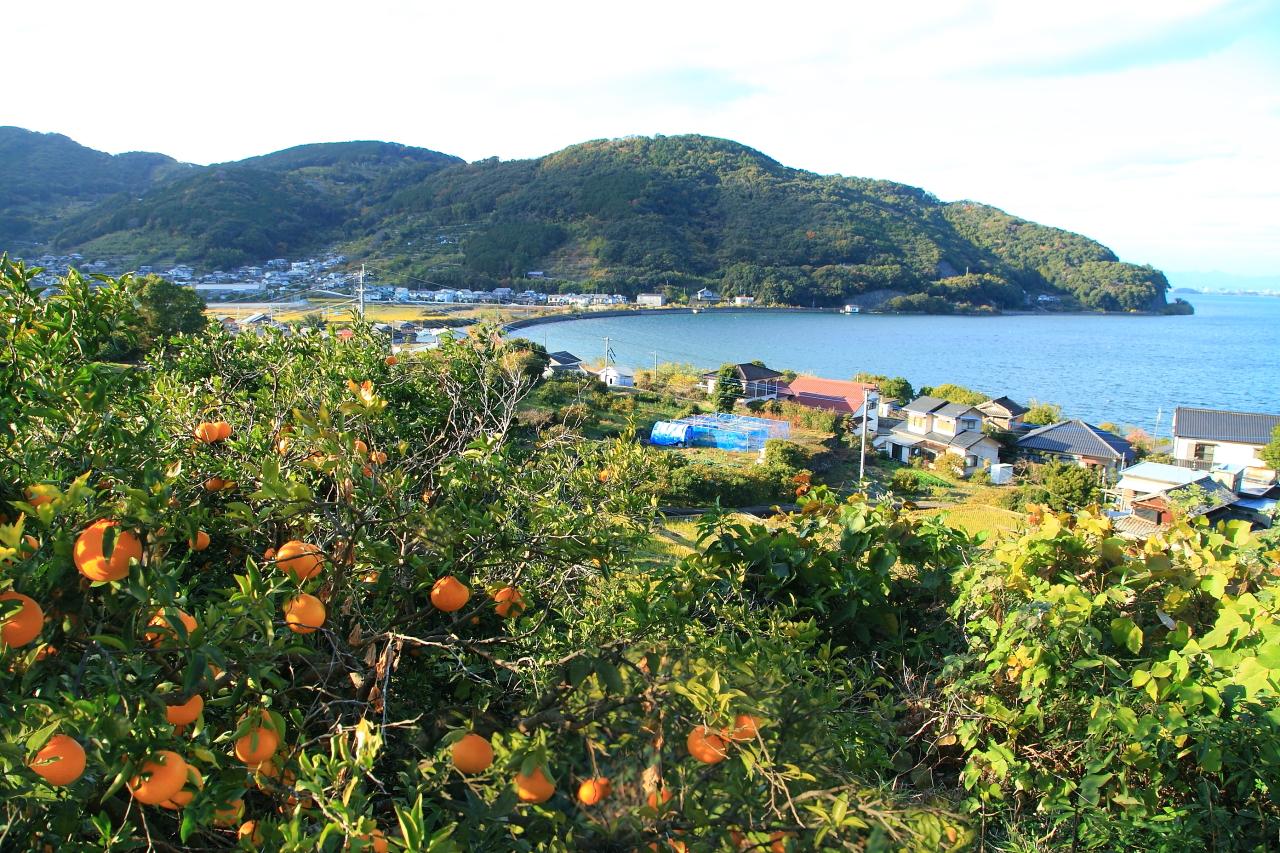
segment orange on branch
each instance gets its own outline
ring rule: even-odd
[[[279,737],[273,730],[263,727],[259,727],[242,736],[235,741],[235,755],[243,763],[247,765],[256,766],[269,759],[275,754],[280,742]]]
[[[595,777],[581,783],[578,790],[578,799],[584,806],[594,806],[611,794],[611,784],[609,779],[605,777]]]
[[[160,804],[163,808],[174,810],[183,808],[193,800],[197,792],[203,789],[203,779],[198,769],[188,765],[187,772],[187,780],[182,788],[168,800]]]
[[[169,723],[176,726],[183,726],[193,723],[203,711],[204,701],[201,695],[197,693],[191,696],[186,702],[173,704],[166,707],[166,717]]]
[[[26,502],[34,507],[38,507],[52,502],[55,486],[44,484],[37,484],[24,489],[24,495]]]
[[[387,853],[389,850],[389,843],[384,832],[380,829],[376,828],[369,833],[357,837],[359,840],[365,842],[364,849],[373,853]]]
[[[430,594],[430,599],[433,605],[438,609],[445,612],[456,612],[466,605],[471,595],[469,588],[451,575],[448,575],[439,579],[433,584]]]
[[[177,629],[167,616],[169,611],[175,612],[186,633],[188,642],[198,624],[196,619],[186,612],[176,608],[169,608],[156,612],[148,623],[152,628],[146,631],[144,637],[152,646],[158,646],[166,640],[172,640],[177,641],[179,636]]]
[[[258,829],[256,821],[251,820],[243,823],[237,831],[237,838],[241,841],[248,841],[253,847],[261,847],[264,842],[264,838],[260,830]]]
[[[73,554],[74,561],[81,574],[93,581],[116,581],[128,576],[130,559],[140,560],[142,556],[142,545],[135,535],[125,530],[117,530],[109,557],[105,552],[108,531],[119,527],[118,522],[104,519],[100,519],[81,532],[74,543]]]
[[[193,432],[195,438],[202,443],[207,444],[213,444],[221,439],[220,430],[216,423],[206,421],[198,423]]]
[[[298,540],[292,540],[283,544],[277,549],[276,558],[279,567],[299,581],[307,580],[320,572],[323,564],[323,553],[317,546]]]
[[[519,590],[508,585],[494,593],[495,609],[498,615],[504,618],[511,616],[518,616],[525,610],[526,606],[524,599]]]
[[[384,364],[387,366],[394,366],[398,364],[398,360],[397,356],[393,355],[389,355],[384,358]]]
[[[471,731],[452,745],[451,752],[453,764],[459,771],[465,774],[475,774],[483,772],[492,765],[494,758],[494,753],[491,745],[486,738]]]
[[[244,811],[244,804],[242,799],[238,798],[215,808],[213,825],[221,827],[228,827],[232,826],[243,817]]]
[[[284,617],[289,629],[296,633],[312,633],[324,625],[326,614],[325,606],[318,598],[309,594],[303,593],[295,596],[284,604]]]
[[[20,603],[20,609],[5,618],[0,629],[0,646],[20,647],[29,644],[38,636],[43,627],[44,615],[42,608],[35,600],[24,594],[9,590],[0,595],[0,601],[14,601]]]
[[[705,725],[697,726],[687,737],[687,747],[690,755],[700,762],[708,764],[716,764],[723,760],[727,757],[725,740],[717,733]]]
[[[174,751],[162,750],[155,753],[141,764],[136,775],[130,779],[127,785],[133,797],[141,803],[148,805],[159,805],[169,800],[183,788],[187,781],[187,766],[185,760]]]
[[[755,739],[757,735],[759,726],[757,720],[752,716],[748,714],[740,714],[735,717],[734,724],[728,735],[732,740],[741,742]]]
[[[194,551],[202,551],[208,548],[211,542],[209,534],[203,530],[198,530],[196,534],[188,542],[190,548]]]
[[[542,768],[538,767],[530,774],[517,773],[515,777],[515,784],[517,796],[520,801],[526,803],[542,803],[551,798],[555,791],[554,783],[547,777]]]
[[[65,786],[73,783],[83,775],[86,765],[86,753],[80,743],[66,734],[55,734],[36,754],[28,765],[31,769],[52,785]]]

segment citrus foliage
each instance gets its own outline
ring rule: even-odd
[[[631,437],[593,443],[558,425],[539,431],[516,421],[516,406],[531,382],[528,351],[487,329],[429,352],[388,358],[382,340],[359,323],[350,342],[312,334],[227,336],[217,327],[171,340],[134,368],[105,361],[139,307],[127,283],[66,278],[59,293],[34,293],[30,270],[3,264],[0,345],[9,355],[0,410],[0,820],[6,847],[67,849],[500,850],[966,849],[1017,819],[1034,824],[1055,844],[1160,846],[1178,829],[1199,844],[1230,831],[1260,842],[1275,832],[1275,558],[1240,528],[1180,528],[1141,547],[1113,540],[1105,518],[1045,515],[1031,533],[992,544],[857,496],[843,501],[800,471],[790,484],[801,510],[764,523],[708,514],[693,553],[681,560],[645,559],[661,472]]]

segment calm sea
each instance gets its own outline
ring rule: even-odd
[[[617,363],[636,369],[671,360],[711,369],[725,362],[762,360],[770,367],[845,379],[861,371],[907,377],[916,387],[951,382],[1027,403],[1030,398],[1062,404],[1067,416],[1094,422],[1109,421],[1156,430],[1168,436],[1170,413],[1177,404],[1280,413],[1280,298],[1191,294],[1197,314],[1183,317],[1045,315],[978,317],[742,312],[655,315],[581,320],[536,326],[517,332],[554,350],[567,350],[588,361],[601,359],[606,336]]]

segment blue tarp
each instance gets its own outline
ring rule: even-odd
[[[665,446],[682,445],[688,446],[692,429],[690,425],[686,423],[665,421],[660,421],[653,426],[650,436],[650,442],[655,445]]]

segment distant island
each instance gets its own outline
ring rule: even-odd
[[[466,162],[448,154],[391,143],[366,141],[307,145],[231,163],[200,167],[151,153],[107,155],[58,135],[0,126],[0,250],[27,257],[53,252],[138,265],[184,264],[204,273],[329,252],[371,265],[380,281],[413,288],[521,289],[534,278],[542,291],[661,295],[678,302],[704,289],[768,304],[930,313],[1088,310],[1190,313],[1186,301],[1168,302],[1166,275],[1152,267],[1122,262],[1110,249],[1084,236],[1028,221],[975,201],[943,202],[922,189],[882,180],[821,175],[789,167],[737,142],[696,135],[590,141],[532,160]]]

